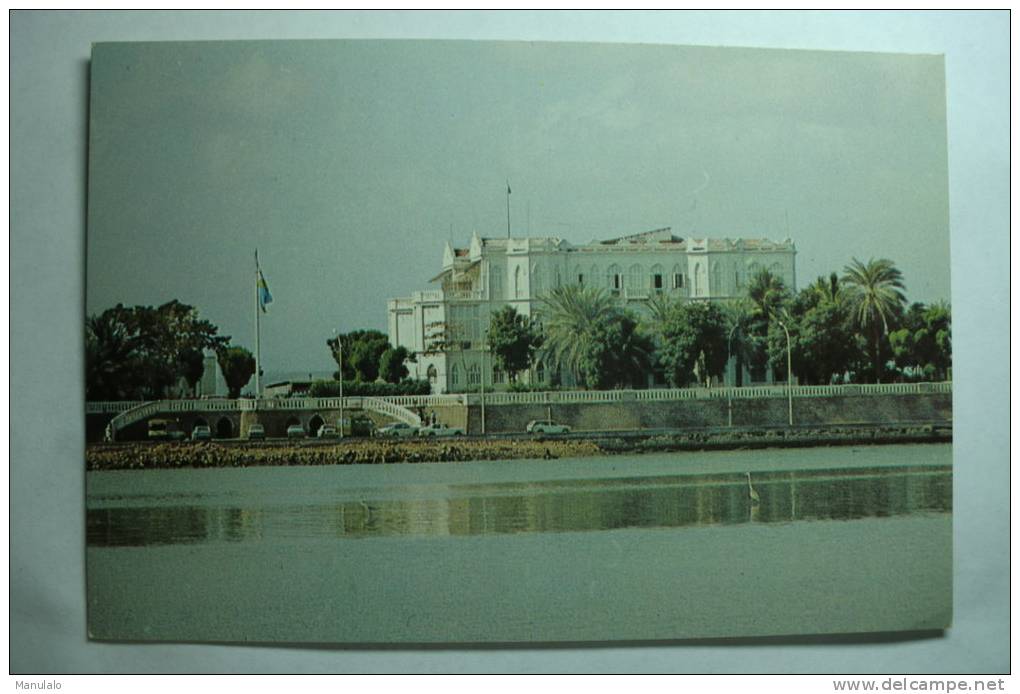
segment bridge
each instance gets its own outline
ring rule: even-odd
[[[404,404],[374,397],[335,397],[331,398],[233,399],[164,400],[144,402],[118,403],[88,403],[87,413],[93,414],[117,412],[108,423],[107,436],[110,440],[116,440],[118,435],[133,430],[136,438],[144,433],[138,430],[138,424],[156,418],[172,418],[178,420],[181,430],[188,431],[201,424],[209,426],[217,438],[232,438],[246,435],[248,427],[255,422],[261,423],[269,436],[284,436],[288,427],[298,424],[309,434],[314,435],[323,424],[333,424],[345,413],[356,411],[375,413],[386,420],[403,422],[416,427],[422,424],[419,414]],[[453,400],[460,404],[461,399],[438,396],[427,400]]]
[[[199,424],[209,425],[215,438],[244,437],[251,423],[262,423],[269,437],[283,437],[288,427],[297,423],[312,436],[321,425],[335,422],[344,412],[357,411],[370,413],[377,423],[399,421],[418,427],[422,415],[436,415],[443,422],[464,428],[471,434],[523,431],[528,420],[547,418],[566,423],[577,431],[590,430],[687,426],[783,425],[792,413],[796,424],[808,424],[951,420],[952,382],[805,386],[776,384],[735,387],[586,391],[508,392],[377,397],[163,400],[148,402],[86,402],[87,437],[91,442],[101,439],[108,424],[111,438],[146,438],[146,421],[153,418],[173,418],[186,433]]]

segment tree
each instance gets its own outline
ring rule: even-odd
[[[611,320],[618,312],[611,297],[599,288],[569,285],[556,288],[543,297],[539,310],[539,318],[543,327],[544,342],[541,350],[542,358],[548,366],[558,367],[573,374],[576,381],[587,383],[582,372],[588,369],[592,361],[591,356],[598,348],[595,327],[603,320]]]
[[[640,385],[651,368],[654,348],[651,339],[639,330],[636,318],[628,312],[614,311],[597,318],[589,327],[584,351],[580,355],[578,368],[582,381],[591,388],[604,389]]]
[[[751,309],[744,341],[744,345],[751,364],[755,369],[764,369],[768,361],[768,337],[774,316],[789,302],[789,293],[782,279],[767,270],[761,270],[751,278],[748,285],[747,296]]]
[[[122,306],[111,309],[98,316],[91,316],[86,320],[85,355],[86,377],[86,400],[109,400],[132,399],[140,397],[135,376],[138,370],[133,367],[136,356],[136,339],[121,315]]]
[[[751,340],[755,309],[749,297],[742,297],[720,303],[720,309],[724,317],[727,335],[727,353],[735,359],[735,371],[736,381],[735,385],[739,387],[743,385],[743,378],[744,364],[751,362],[753,358],[753,344]]]
[[[707,385],[713,376],[721,377],[725,369],[728,355],[728,333],[726,316],[716,304],[702,301],[678,303],[669,311],[662,326],[662,344],[660,348],[660,362],[665,369],[667,379],[673,387],[683,387],[701,378]]]
[[[358,330],[345,334],[340,334],[326,341],[334,359],[340,368],[343,380],[353,380],[373,383],[379,376],[380,360],[382,356],[391,346],[386,335],[378,330]]]
[[[409,372],[404,363],[408,356],[407,348],[401,347],[387,349],[381,356],[379,362],[379,375],[385,382],[395,384],[400,382],[408,376]]]
[[[884,361],[882,338],[888,335],[890,323],[900,314],[906,301],[901,273],[889,259],[870,259],[866,264],[854,258],[851,264],[845,267],[842,281],[847,290],[852,323],[868,341],[867,346],[873,369],[873,378],[876,383],[881,381]]]
[[[492,314],[487,337],[488,345],[493,355],[494,363],[507,373],[510,382],[515,383],[518,372],[528,369],[533,363],[536,350],[542,345],[542,338],[533,319],[520,315],[513,306],[505,306]]]
[[[229,337],[219,336],[216,326],[200,317],[194,307],[174,300],[155,308],[148,306],[125,307],[119,304],[97,316],[90,316],[86,323],[86,391],[89,398],[116,398],[149,399],[165,397],[169,389],[183,377],[193,386],[201,376],[199,364],[205,349],[217,350],[229,341]]]
[[[218,364],[227,384],[230,398],[239,398],[241,390],[249,381],[254,374],[256,366],[254,357],[251,352],[241,346],[222,347],[217,353]]]
[[[937,302],[929,306],[919,303],[912,304],[903,316],[901,329],[890,332],[889,341],[896,364],[904,374],[927,380],[942,380],[947,378],[952,356],[951,339],[951,308],[946,302]]]

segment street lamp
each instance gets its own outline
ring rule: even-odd
[[[792,368],[791,345],[790,334],[784,321],[777,316],[777,321],[783,329],[787,340],[787,381],[788,403],[788,416],[789,426],[793,425],[792,390]]]
[[[728,426],[733,427],[732,412],[732,389],[735,384],[730,384],[727,389],[728,421]],[[732,338],[739,325],[737,322],[731,329],[728,337],[727,346],[727,367],[731,359],[731,346]]]

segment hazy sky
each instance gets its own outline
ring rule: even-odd
[[[254,247],[275,300],[262,323],[263,368],[268,372],[329,370],[333,365],[324,341],[337,329],[386,328],[386,299],[422,289],[439,270],[444,240],[465,246],[472,231],[495,237],[506,233],[506,179],[510,180],[513,234],[559,236],[578,243],[668,226],[681,236],[792,238],[798,246],[797,273],[801,286],[857,258],[889,257],[903,270],[910,300],[948,299],[950,282],[943,59],[937,56],[597,44],[382,41],[96,44],[93,53],[91,91],[87,312],[98,312],[116,304],[157,304],[176,298],[196,306],[238,344],[254,348]]]

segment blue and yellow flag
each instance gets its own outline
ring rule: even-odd
[[[265,279],[260,269],[257,264],[257,288],[259,305],[263,312],[266,312],[266,308],[267,304],[272,303],[273,299]],[[256,263],[258,262],[256,253]]]

